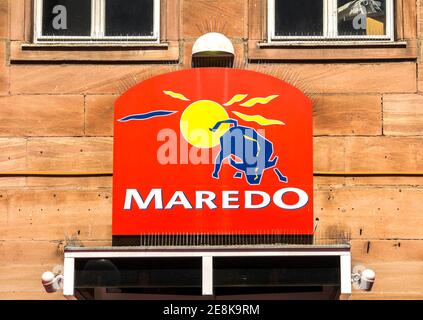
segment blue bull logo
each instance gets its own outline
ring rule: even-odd
[[[222,164],[225,159],[228,159],[230,165],[237,170],[233,178],[241,179],[244,174],[247,182],[251,185],[260,185],[264,171],[273,168],[274,173],[276,174],[280,182],[287,183],[289,179],[282,174],[276,166],[278,162],[278,157],[273,155],[274,152],[273,143],[258,133],[255,129],[243,126],[239,126],[236,120],[231,119],[223,121],[217,123],[214,127],[210,129],[213,132],[217,131],[222,124],[230,124],[231,128],[220,138],[220,151],[216,159],[214,171],[212,175],[214,179],[219,179],[219,175],[221,170]],[[238,160],[233,160],[234,156]]]

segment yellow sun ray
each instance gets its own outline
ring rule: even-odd
[[[259,97],[255,98],[249,100],[243,104],[240,105],[243,107],[252,107],[256,105],[256,104],[260,104],[264,105],[269,103],[273,100],[279,97],[279,95],[274,95],[267,97],[263,98]]]
[[[182,94],[173,92],[174,91],[163,91],[163,93],[175,99],[178,99],[184,101],[191,101],[187,98]]]
[[[248,95],[246,94],[238,94],[236,95],[229,101],[223,105],[223,106],[227,107],[239,102],[243,101]]]
[[[281,121],[272,119],[268,119],[260,115],[248,115],[234,111],[233,113],[240,118],[245,121],[250,122],[254,122],[262,126],[279,125],[285,125],[285,123]]]

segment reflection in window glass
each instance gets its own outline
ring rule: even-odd
[[[343,36],[348,36],[352,35],[359,36],[382,36],[386,34],[386,0],[381,0],[377,1],[373,0],[338,0],[338,35]]]
[[[275,0],[275,36],[323,36],[323,0]]]
[[[154,36],[154,0],[106,0],[106,36]]]
[[[91,32],[91,0],[43,0],[43,11],[42,32],[43,36],[90,36]]]

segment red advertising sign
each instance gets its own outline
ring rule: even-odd
[[[115,110],[113,205],[113,235],[230,234],[313,234],[313,168],[312,145],[312,103],[304,94],[289,84],[271,76],[246,70],[218,68],[184,70],[155,77],[136,85],[117,100]]]

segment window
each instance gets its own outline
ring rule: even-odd
[[[334,40],[394,40],[394,10],[393,0],[268,0],[268,15],[269,19],[268,34],[268,42],[275,41],[297,40],[299,41]]]
[[[35,38],[35,42],[73,42],[130,41],[158,42],[160,39],[160,0],[35,0],[34,32]]]

